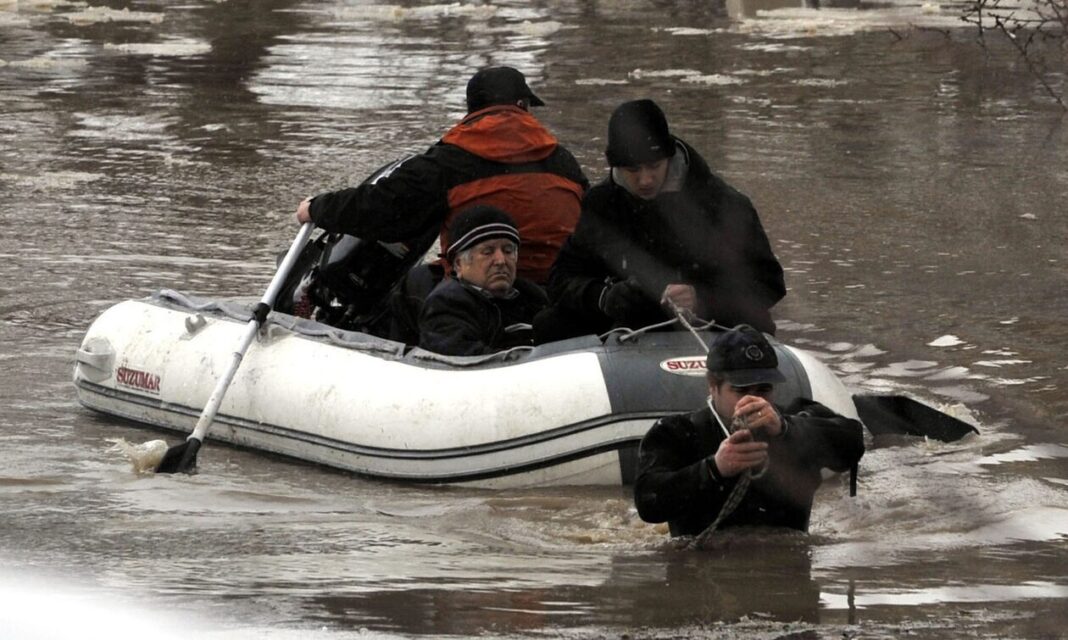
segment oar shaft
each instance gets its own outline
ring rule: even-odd
[[[314,228],[314,223],[309,222],[302,225],[300,230],[279,266],[275,275],[261,299],[261,303],[272,306],[276,297],[282,288],[289,273],[299,257],[302,250]]]
[[[246,331],[238,348],[233,354],[233,358],[230,365],[224,374],[219,379],[192,433],[187,439],[203,440],[205,434],[212,423],[249,346],[254,339],[259,329],[259,322],[252,318],[246,326]]]
[[[268,312],[314,228],[314,224],[309,222],[303,225],[281,263],[246,327],[245,332],[233,356],[230,366],[218,381],[193,431],[187,440],[202,440],[214,419],[244,357]]]

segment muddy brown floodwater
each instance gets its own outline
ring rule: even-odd
[[[812,638],[1057,638],[1068,628],[1068,359],[1068,254],[1068,119],[1007,49],[983,55],[950,4],[911,2],[822,4],[627,0],[370,4],[329,0],[10,2],[0,2],[0,453],[0,635],[13,638],[126,637],[147,625],[156,637],[327,638],[414,636]],[[863,459],[859,496],[850,499],[840,482],[827,483],[818,495],[809,537],[771,533],[725,538],[714,550],[679,551],[660,529],[640,522],[624,489],[585,489],[492,492],[385,484],[217,445],[204,450],[197,477],[139,477],[109,447],[111,437],[137,441],[169,436],[96,415],[77,405],[71,380],[74,351],[91,319],[114,302],[168,288],[205,296],[258,295],[296,230],[291,214],[302,197],[357,181],[388,160],[428,147],[463,111],[463,86],[474,69],[493,62],[519,66],[548,105],[537,111],[596,180],[604,177],[604,133],[610,109],[627,98],[652,97],[664,107],[677,134],[693,144],[726,179],[753,198],[786,271],[790,295],[775,309],[781,339],[819,354],[851,387],[913,395],[978,425],[983,435],[955,444],[895,442],[872,448]]]

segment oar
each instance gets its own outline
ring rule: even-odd
[[[155,471],[158,473],[192,472],[196,467],[196,457],[204,438],[241,363],[244,356],[266,318],[278,293],[307,241],[314,227],[314,223],[308,222],[302,226],[260,301],[253,310],[252,315],[228,369],[218,381],[193,431],[184,443],[169,448]]]
[[[859,415],[864,424],[873,435],[881,434],[922,436],[946,442],[954,442],[969,434],[980,432],[975,427],[940,411],[905,396],[896,395],[855,394],[853,399]]]

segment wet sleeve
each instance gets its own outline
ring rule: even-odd
[[[715,513],[720,510],[734,484],[734,480],[721,478],[711,456],[694,459],[697,444],[694,438],[687,437],[688,429],[679,415],[658,420],[643,439],[639,449],[639,468],[634,490],[635,505],[640,517],[647,522],[663,522],[684,517],[696,511]]]
[[[402,159],[380,169],[359,186],[320,194],[314,197],[310,204],[310,216],[317,226],[331,232],[345,233],[362,238],[387,242],[404,241],[425,234],[431,226],[440,227],[447,213],[447,200],[440,166],[435,160],[432,151]]]
[[[551,269],[548,290],[550,300],[568,312],[590,316],[603,316],[599,306],[599,301],[609,273],[603,262],[581,233],[581,227],[565,241]]]
[[[786,295],[784,272],[773,250],[756,212],[748,198],[728,188],[727,195],[722,197],[719,207],[733,212],[723,231],[731,250],[720,255],[717,276],[712,282],[697,283],[698,298],[706,304],[700,311],[703,315],[728,325],[745,322],[765,332],[774,333],[775,327],[769,310]]]
[[[806,464],[839,472],[847,471],[860,460],[864,453],[863,428],[860,422],[840,415],[819,403],[810,400],[798,399],[783,411],[788,428],[783,437],[786,442]]]
[[[745,242],[747,261],[753,267],[749,273],[750,282],[748,284],[764,306],[770,308],[786,295],[786,290],[783,269],[773,251],[768,238],[757,213],[751,202],[745,199],[745,208],[748,212],[748,225],[747,238]]]

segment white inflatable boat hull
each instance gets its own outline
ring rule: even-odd
[[[502,487],[584,484],[619,485],[633,480],[637,443],[658,416],[698,408],[706,393],[702,349],[688,332],[649,333],[621,342],[613,336],[603,345],[593,337],[560,343],[508,358],[446,358],[418,351],[404,355],[402,345],[275,314],[247,352],[208,435],[208,439],[260,450],[382,479]],[[74,378],[80,403],[92,409],[141,423],[189,433],[219,378],[230,363],[248,318],[164,291],[151,299],[124,301],[105,311],[90,327],[77,354]],[[811,397],[845,415],[857,417],[850,393],[824,365],[807,352],[776,344],[783,370],[791,384],[783,393]]]

